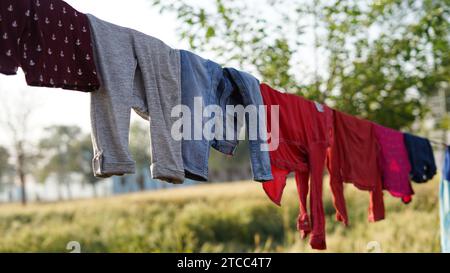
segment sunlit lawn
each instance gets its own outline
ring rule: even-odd
[[[311,252],[308,243],[300,239],[295,229],[298,206],[294,181],[290,180],[285,191],[282,208],[273,205],[265,196],[260,184],[256,182],[246,182],[223,184],[211,184],[187,188],[142,193],[110,198],[51,204],[30,205],[25,208],[19,205],[0,205],[0,252],[66,252],[66,246],[69,241],[79,241],[82,252],[232,252]],[[425,185],[414,185],[416,193],[414,200],[410,205],[404,205],[398,200],[386,196],[387,220],[375,224],[367,222],[368,193],[355,190],[351,186],[347,186],[347,203],[351,221],[350,226],[346,228],[334,220],[334,210],[326,187],[325,208],[327,216],[327,234],[328,252],[366,252],[368,243],[372,241],[378,242],[383,252],[439,252],[438,183],[434,181]]]

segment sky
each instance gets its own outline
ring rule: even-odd
[[[27,87],[22,71],[19,71],[18,75],[12,76],[7,76],[0,74],[0,81],[1,103],[7,103],[10,107],[14,105],[20,105],[24,95],[33,102],[34,112],[30,134],[35,137],[39,136],[44,128],[50,125],[60,124],[69,125],[79,125],[84,131],[89,132],[90,126],[89,94],[75,91],[70,91],[59,89]],[[157,9],[151,6],[151,2],[147,0],[133,0],[131,4],[124,4],[131,2],[120,0],[65,0],[76,9],[84,13],[89,13],[109,22],[138,30],[146,34],[159,38],[169,45],[176,48],[187,48],[176,36],[176,27],[177,23],[174,16],[168,14],[160,15]],[[0,131],[0,143],[7,144],[7,136]]]

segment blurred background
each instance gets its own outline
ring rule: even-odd
[[[261,184],[250,181],[251,175],[247,144],[243,142],[233,158],[213,152],[210,159],[210,183],[188,181],[180,187],[150,179],[150,152],[149,125],[135,114],[132,119],[130,146],[138,170],[135,175],[102,179],[93,178],[91,167],[92,151],[89,115],[89,95],[77,92],[27,87],[23,74],[13,77],[0,76],[0,232],[0,251],[47,251],[64,252],[69,241],[79,241],[83,252],[245,251],[310,251],[308,244],[300,239],[295,229],[298,206],[292,179],[288,183],[282,209],[272,205],[264,195]],[[67,0],[72,6],[82,12],[91,13],[102,19],[157,37],[173,47],[187,49],[219,63],[249,72],[276,88],[325,103],[334,108],[387,126],[447,143],[450,123],[450,1],[446,0],[226,0],[189,1],[185,0],[136,0],[126,4],[118,0]],[[416,194],[411,205],[407,205],[386,196],[387,220],[374,224],[367,223],[368,195],[348,187],[347,191],[351,225],[347,229],[335,222],[329,191],[325,189],[325,203],[329,251],[346,252],[364,252],[373,250],[369,243],[373,241],[385,252],[439,252],[438,177],[425,185],[414,185]],[[443,146],[435,146],[437,165],[442,163]]]

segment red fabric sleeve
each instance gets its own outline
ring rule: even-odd
[[[287,176],[289,173],[289,171],[283,169],[277,168],[278,167],[272,165],[272,174],[274,179],[273,180],[262,183],[263,184],[263,188],[266,194],[273,202],[279,206],[281,206],[281,201],[284,188],[285,188]]]
[[[311,230],[310,244],[313,249],[321,250],[326,249],[325,223],[325,219],[322,196],[323,192],[323,178],[327,148],[325,144],[311,144],[309,153],[310,161],[310,171],[311,175],[310,186],[310,190],[311,194],[310,199],[311,218],[312,232]]]
[[[385,219],[385,210],[383,196],[383,192],[382,185],[381,176],[379,176],[377,185],[376,186],[375,190],[370,192],[370,200],[369,213],[369,217],[368,217],[370,222],[374,222],[379,221]]]
[[[297,189],[298,193],[300,202],[299,209],[299,214],[297,220],[297,228],[301,235],[302,239],[305,239],[311,231],[311,225],[307,207],[307,198],[309,191],[309,172],[296,172],[295,177],[296,175],[296,179]]]

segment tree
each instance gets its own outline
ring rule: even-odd
[[[72,196],[70,184],[71,174],[79,171],[77,161],[80,157],[81,150],[79,150],[78,141],[80,139],[81,129],[77,126],[54,125],[45,129],[46,136],[40,140],[39,144],[42,166],[39,172],[39,181],[45,181],[51,174],[55,174],[59,185],[63,185],[67,187],[68,197],[70,200]],[[59,194],[61,199],[62,195],[60,191]]]
[[[175,12],[180,23],[179,36],[188,41],[191,49],[202,52],[212,52],[219,62],[229,65],[237,65],[258,76],[264,81],[274,86],[327,104],[350,114],[357,115],[396,129],[408,127],[418,118],[424,117],[428,110],[423,100],[435,91],[440,82],[450,82],[450,2],[429,0],[346,0],[268,0],[230,1],[216,0],[207,4],[183,0],[152,0],[154,5],[161,8],[161,12]],[[312,65],[306,62],[312,58]]]
[[[36,154],[35,147],[30,136],[33,130],[31,122],[36,106],[36,100],[31,97],[27,92],[18,92],[20,97],[15,98],[11,101],[7,101],[6,99],[1,100],[2,106],[0,114],[0,125],[4,133],[9,137],[10,141],[12,154],[15,162],[14,167],[14,171],[18,178],[20,183],[21,193],[21,203],[26,206],[27,200],[26,188],[27,182],[27,176],[32,172],[36,162]]]
[[[338,5],[326,9],[326,26],[330,31],[327,39],[332,58],[338,65],[338,73],[334,73],[338,89],[334,99],[337,107],[351,114],[358,114],[369,119],[394,128],[407,127],[418,118],[424,117],[428,110],[424,99],[438,90],[439,85],[450,80],[449,55],[444,52],[449,52],[450,16],[450,1],[427,1],[384,0],[386,1],[338,1]],[[347,19],[339,20],[345,14]],[[373,34],[375,28],[380,34]],[[343,51],[338,48],[350,48]]]
[[[94,197],[98,197],[97,187],[97,183],[101,181],[101,179],[97,178],[93,175],[92,164],[91,164],[93,156],[93,150],[91,138],[90,134],[87,134],[76,140],[73,146],[73,152],[72,152],[75,156],[75,162],[74,167],[75,165],[76,172],[81,174],[83,179],[83,183],[86,182],[92,186]]]
[[[10,155],[7,149],[1,146],[0,147],[0,191],[9,190],[9,189],[13,184],[14,171],[14,167],[9,163],[10,159]]]
[[[8,171],[10,167],[9,160],[10,155],[7,149],[1,146],[0,147],[0,185],[2,184],[3,180],[2,180],[5,175]]]
[[[209,180],[213,182],[233,181],[237,181],[242,180],[251,179],[251,167],[249,158],[249,145],[248,141],[242,141],[238,146],[233,157],[228,156],[221,153],[211,148],[211,153],[209,159]]]

